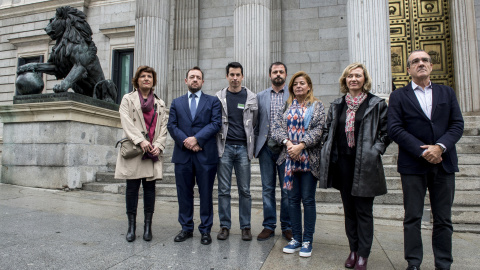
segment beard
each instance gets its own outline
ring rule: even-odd
[[[188,86],[188,90],[189,89],[191,93],[195,93],[199,91],[200,89],[201,91],[201,86],[196,87]]]
[[[271,79],[273,85],[276,86],[281,86],[285,83],[285,79],[284,79],[281,77],[277,77],[273,79]]]

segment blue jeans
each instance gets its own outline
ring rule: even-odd
[[[317,180],[312,174],[311,172],[298,172],[293,175],[292,189],[288,191],[288,195],[289,211],[292,227],[293,238],[300,242],[306,242],[308,241],[313,242],[313,235],[315,230],[316,216],[316,207],[315,196]],[[303,202],[304,214],[304,230],[302,236],[302,221],[301,202]]]
[[[232,170],[234,167],[239,195],[239,213],[240,229],[251,228],[251,207],[252,201],[250,193],[251,169],[251,163],[248,158],[247,147],[242,145],[232,145],[226,144],[224,153],[223,154],[219,161],[217,173],[218,183],[218,211],[220,222],[220,227],[230,229],[231,227],[231,193]]]
[[[276,202],[275,194],[276,184],[276,175],[278,174],[279,183],[281,191],[281,202],[280,217],[281,229],[282,231],[291,230],[290,218],[288,211],[288,195],[286,190],[282,188],[285,174],[285,162],[280,165],[275,164],[280,154],[273,154],[266,144],[260,151],[258,156],[260,168],[262,184],[263,212],[264,218],[262,225],[265,229],[275,230],[277,221]]]

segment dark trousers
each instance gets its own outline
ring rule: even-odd
[[[192,155],[190,161],[184,164],[175,163],[175,174],[177,191],[177,195],[179,207],[179,215],[178,220],[182,227],[182,231],[193,232],[194,226],[193,218],[194,210],[194,189],[195,183],[197,183],[200,199],[200,217],[201,223],[198,227],[200,233],[210,233],[213,222],[213,189],[214,181],[217,170],[217,164],[201,164],[198,160],[195,155]]]
[[[452,240],[453,228],[451,218],[451,210],[454,198],[455,184],[455,177],[454,173],[447,173],[440,164],[431,168],[426,174],[416,175],[401,174],[404,202],[405,215],[404,222],[404,246],[405,258],[409,265],[421,265],[423,257],[423,248],[421,236],[421,223],[423,212],[425,195],[428,187],[433,220],[432,245],[436,268],[449,269],[453,261],[452,252]]]
[[[137,209],[139,192],[139,188],[142,183],[143,189],[144,213],[154,213],[155,201],[155,188],[156,180],[151,181],[147,181],[144,178],[140,179],[132,179],[126,180],[126,214],[132,214],[137,215]]]
[[[374,231],[373,214],[373,207],[374,197],[360,197],[351,195],[355,164],[355,155],[339,155],[338,166],[338,170],[339,180],[342,181],[340,191],[344,209],[345,223],[345,229],[349,244],[350,250],[365,258],[368,258],[370,253],[373,240]]]

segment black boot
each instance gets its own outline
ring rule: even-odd
[[[144,228],[144,232],[143,239],[146,241],[151,241],[152,237],[152,229],[151,231],[152,219],[153,213],[145,213]]]
[[[127,214],[128,220],[128,229],[126,237],[126,239],[129,243],[130,242],[134,241],[136,237],[135,233],[136,227],[136,215],[134,214]]]

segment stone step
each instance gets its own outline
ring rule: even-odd
[[[401,196],[401,192],[395,192],[382,196],[376,197],[374,204],[374,214],[375,218],[401,221],[403,218],[403,208]],[[467,195],[457,191],[454,206],[452,209],[452,219],[455,224],[477,224],[480,219],[480,207],[476,206],[467,206],[457,203],[458,199],[466,196],[470,198],[474,198],[480,194],[478,193]],[[317,189],[317,213],[331,215],[343,215],[343,208],[340,197],[339,192],[335,190],[325,190]],[[83,190],[111,193],[120,194],[125,194],[125,183],[100,183],[97,182],[93,183],[84,184]],[[157,184],[156,193],[160,200],[177,201],[175,185],[169,184]],[[261,192],[261,188],[255,187],[251,187],[251,193],[253,198],[252,203],[252,208],[262,209]],[[232,205],[238,205],[238,193],[236,188],[232,186]],[[214,204],[217,204],[217,188],[214,186]],[[198,204],[198,191],[195,187],[195,203]],[[425,209],[429,208],[427,195]],[[281,198],[277,188],[276,198]],[[277,209],[279,204],[279,199],[277,199]],[[463,201],[468,199],[459,199]],[[142,193],[142,188],[139,192]],[[394,202],[397,204],[390,204]]]
[[[480,166],[475,162],[480,158],[476,157],[473,157],[465,155],[462,155],[462,159],[467,159],[471,158],[470,161],[474,164],[460,164],[459,167],[460,173],[459,171],[456,175],[460,177],[475,177],[480,175]],[[397,165],[393,163],[385,163],[384,166],[385,176],[399,176],[399,173],[397,171]],[[174,173],[174,164],[169,162],[165,162],[163,166],[164,173]],[[251,163],[251,170],[252,174],[259,174],[260,171],[259,164]],[[387,161],[391,161],[395,159],[395,157],[391,157],[387,156]]]
[[[480,190],[480,177],[456,177],[456,190]],[[98,172],[97,175],[97,182],[112,183],[122,183],[126,181],[123,178],[122,180],[114,179],[114,173],[110,172]],[[400,190],[402,189],[400,177],[398,176],[391,177],[386,177],[387,185],[388,190]],[[164,173],[164,176],[160,183],[163,184],[175,184],[175,177],[174,173]],[[260,175],[257,173],[252,173],[251,182],[251,186],[261,186],[262,184]],[[232,185],[236,187],[236,178],[234,173],[232,176]],[[217,182],[217,180],[214,181]]]
[[[457,155],[459,164],[468,165],[480,165],[480,155],[478,154],[460,153],[458,154]],[[387,154],[383,156],[382,157],[382,161],[384,165],[395,165],[397,164],[398,156],[397,154]]]
[[[463,131],[463,136],[476,136],[480,135],[480,128],[478,124],[479,123],[465,123],[464,132]]]
[[[125,182],[121,183],[110,183],[92,182],[92,183],[84,183],[82,189],[90,191],[102,192],[120,194],[125,194]],[[480,195],[480,191],[476,190],[470,191],[456,191],[454,205],[457,206],[478,206],[478,198]],[[375,203],[389,205],[403,205],[403,195],[401,190],[391,190],[385,195],[375,197]],[[322,189],[316,188],[316,198],[317,202],[334,203],[341,203],[340,193],[334,189]],[[158,183],[156,191],[157,196],[166,197],[176,197],[177,195],[176,184],[168,184]],[[258,201],[262,201],[262,188],[259,186],[251,186],[250,191],[253,200]],[[236,186],[232,186],[231,193],[232,199],[237,200],[238,198],[238,190]],[[213,197],[218,199],[218,188],[215,184],[213,192]],[[276,189],[276,198],[280,198],[280,190]],[[429,204],[428,196],[425,197],[425,203]],[[198,196],[197,188],[195,186],[195,194]]]
[[[480,154],[480,149],[478,145],[480,145],[480,123],[474,123],[478,128],[471,130],[468,128],[465,129],[464,135],[459,141],[456,145],[457,153],[464,153],[466,154],[471,153]],[[164,151],[164,160],[169,162],[171,161],[171,157],[173,153],[173,149],[174,143],[172,139],[168,136],[166,149]],[[390,155],[398,153],[398,147],[396,143],[392,142],[387,149],[385,155]],[[251,163],[258,163],[258,159],[254,158]],[[475,147],[468,147],[473,145]]]
[[[466,165],[460,164],[459,167],[459,172],[456,173],[456,177],[475,177],[480,176],[480,168],[477,164],[471,165]],[[400,176],[398,172],[397,171],[397,166],[395,165],[384,165],[384,171],[386,176],[389,177],[396,176]]]

